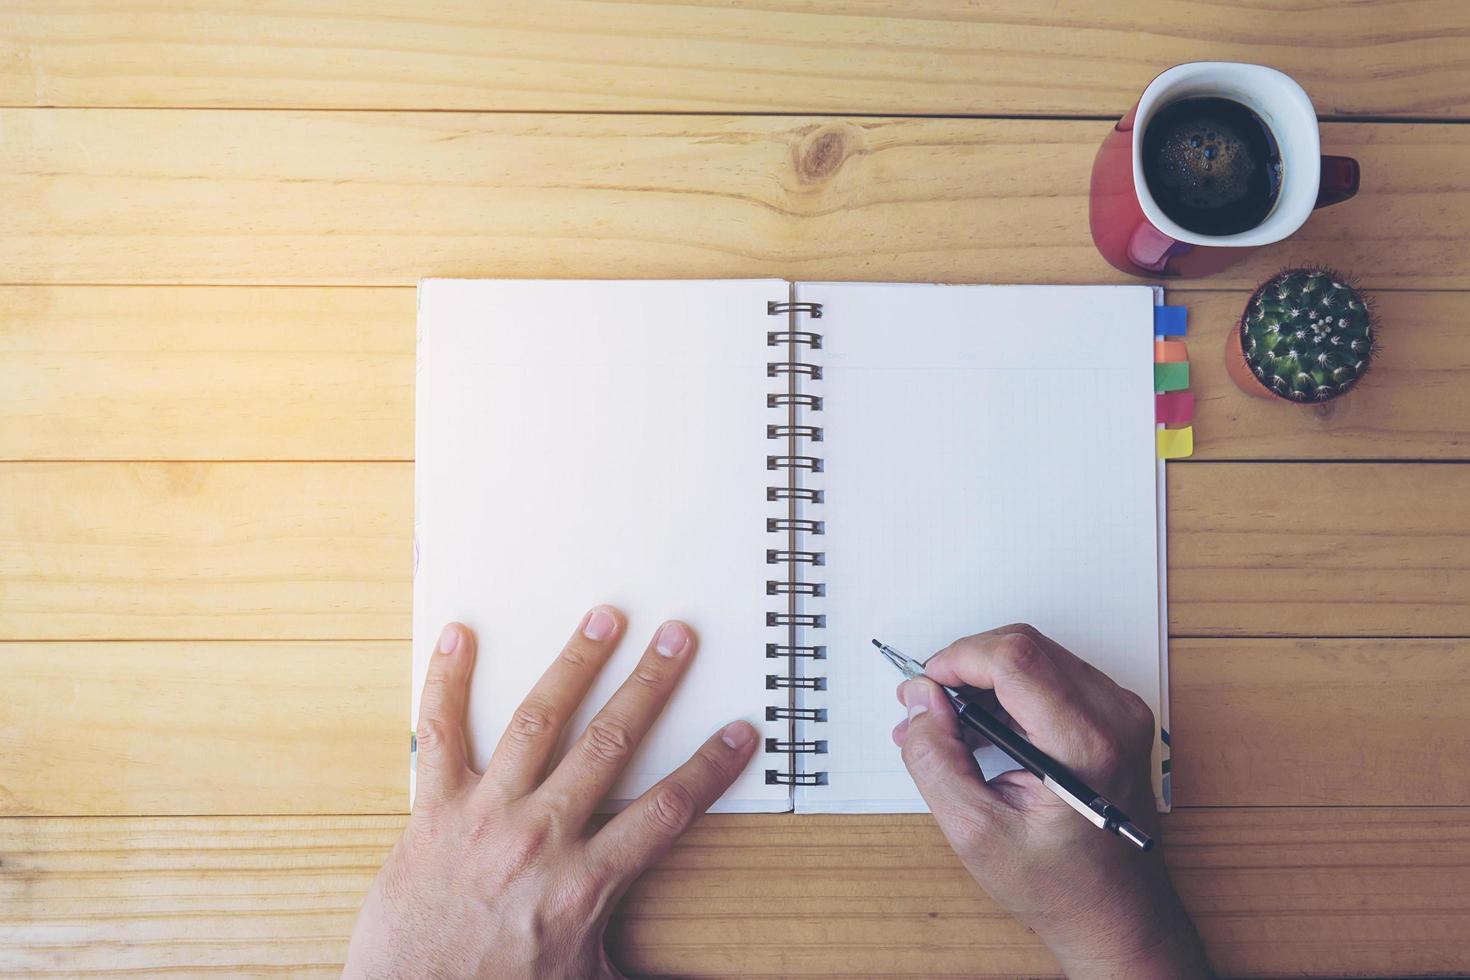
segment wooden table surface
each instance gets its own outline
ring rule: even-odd
[[[1221,971],[1234,975],[1379,975],[1470,972],[1470,339],[1470,8],[1458,0],[1060,3],[846,0],[644,3],[327,0],[123,5],[91,0],[0,0],[0,867],[0,974],[333,975],[363,892],[405,819],[408,720],[414,281],[423,276],[747,277],[1014,282],[1120,282],[1089,243],[1085,198],[1094,148],[1155,72],[1182,60],[1268,62],[1297,76],[1323,114],[1323,149],[1362,160],[1360,198],[1317,215],[1299,235],[1215,277],[1170,288],[1190,308],[1198,454],[1170,467],[1170,614],[1177,809],[1165,822],[1168,863]],[[706,818],[631,894],[614,928],[616,956],[630,971],[718,976],[1050,975],[1055,961],[958,869],[927,816]],[[1377,300],[1384,350],[1364,385],[1343,401],[1309,410],[1244,397],[1224,377],[1221,341],[1254,283],[1287,262],[1328,262],[1356,274]]]

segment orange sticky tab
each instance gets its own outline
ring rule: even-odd
[[[1155,340],[1155,363],[1188,362],[1187,347],[1185,341],[1169,340]]]
[[[1193,439],[1192,426],[1186,426],[1181,428],[1156,430],[1156,440],[1157,458],[1162,459],[1175,459],[1191,456],[1193,451]]]

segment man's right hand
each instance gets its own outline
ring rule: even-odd
[[[994,899],[1033,928],[1073,978],[1198,978],[1212,976],[1196,933],[1169,880],[1158,848],[1146,854],[1089,823],[1023,769],[985,780],[973,756],[974,736],[962,727],[939,684],[992,690],[1009,721],[1037,746],[1118,805],[1152,836],[1158,833],[1149,768],[1156,727],[1151,711],[1142,700],[1032,627],[1016,625],[960,639],[926,661],[927,680],[907,681],[898,690],[909,716],[893,730],[905,763],[952,847],[973,876]]]

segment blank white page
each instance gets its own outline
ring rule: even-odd
[[[767,300],[788,298],[788,284],[779,281],[617,282],[427,280],[419,286],[413,718],[431,653],[442,624],[459,619],[475,629],[480,644],[468,716],[475,765],[482,769],[514,709],[592,605],[608,601],[629,616],[626,637],[570,728],[576,734],[627,675],[662,620],[681,617],[700,634],[700,648],[676,696],[609,799],[609,809],[635,797],[675,768],[726,722],[742,717],[773,737],[785,730],[763,720],[765,662],[765,425]],[[765,785],[759,753],[717,810],[786,810],[791,805],[787,787]]]
[[[875,636],[922,661],[957,637],[1014,622],[1029,622],[1143,697],[1160,714],[1159,580],[1152,342],[1153,291],[1148,287],[946,286],[802,283],[797,298],[821,304],[823,412],[824,566],[828,691],[807,694],[806,705],[828,707],[828,722],[808,725],[806,738],[827,738],[830,754],[811,758],[830,774],[827,786],[797,790],[797,810],[897,811],[925,809],[889,735],[904,713],[893,694],[901,677],[869,643]],[[1015,767],[991,748],[980,758],[989,773]]]

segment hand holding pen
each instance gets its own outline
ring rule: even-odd
[[[1018,765],[1042,781],[1043,785],[1099,829],[1114,833],[1144,852],[1153,848],[1154,840],[1139,827],[1118,807],[993,714],[983,703],[984,692],[971,688],[940,684],[961,724],[989,742]],[[922,663],[873,638],[872,643],[909,680],[926,677]]]
[[[1149,768],[1155,729],[1151,712],[1138,697],[1031,627],[1012,626],[958,640],[925,662],[923,678],[904,681],[898,692],[909,716],[893,730],[906,764],[939,825],[967,869],[996,900],[1026,921],[1058,956],[1069,976],[1210,977],[1195,931],[1171,885],[1157,850],[1144,855],[1127,843],[1103,835],[1029,771],[1015,770],[985,781],[945,687],[992,690],[1005,717],[1036,748],[1133,817],[1146,835],[1155,835],[1156,824]]]

